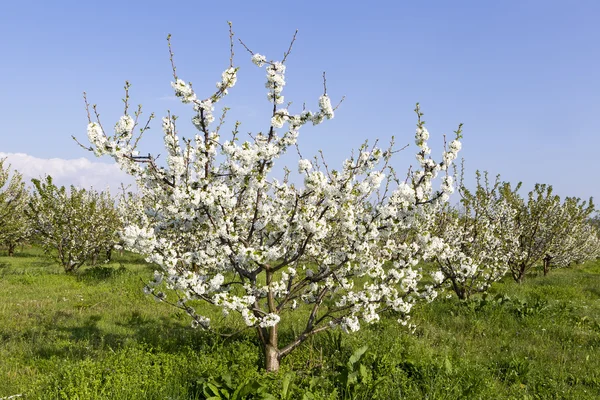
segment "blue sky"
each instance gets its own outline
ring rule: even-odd
[[[169,109],[187,119],[189,111],[172,99],[170,66],[165,37],[171,32],[180,78],[192,81],[199,93],[209,93],[229,61],[227,21],[233,21],[235,34],[255,51],[277,60],[286,48],[295,29],[299,29],[297,41],[288,62],[286,99],[314,108],[322,90],[321,71],[327,71],[328,92],[334,100],[347,96],[332,122],[302,130],[300,141],[305,158],[323,149],[332,167],[339,164],[366,139],[387,141],[395,134],[398,144],[412,143],[415,125],[414,104],[420,101],[431,136],[430,145],[439,155],[443,134],[451,135],[460,121],[464,123],[463,152],[469,177],[479,168],[512,182],[522,181],[528,190],[537,182],[552,184],[559,195],[600,198],[598,167],[600,96],[600,3],[596,1],[390,1],[350,2],[334,1],[272,2],[56,1],[3,2],[0,18],[0,119],[0,150],[19,169],[63,173],[61,184],[76,179],[78,184],[113,185],[121,176],[105,165],[110,159],[96,159],[73,143],[71,134],[84,140],[87,121],[81,93],[85,90],[92,103],[97,103],[105,125],[112,125],[120,115],[124,80],[132,82],[132,101],[161,116]],[[226,104],[232,107],[232,118],[242,120],[242,131],[258,131],[268,125],[268,104],[265,99],[264,72],[251,64],[248,55],[239,45],[236,49],[236,64],[242,68]],[[159,125],[149,132],[142,149],[156,153],[162,152]],[[397,155],[399,171],[414,163],[414,146]],[[58,167],[62,159],[64,165],[85,165],[83,169]],[[194,134],[191,125],[180,132],[182,136]],[[84,157],[90,161],[68,161]]]

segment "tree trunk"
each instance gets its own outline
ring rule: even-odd
[[[460,300],[466,300],[467,298],[466,291],[465,289],[460,283],[456,282],[456,278],[452,278],[451,280],[453,287],[454,290],[457,296]]]
[[[552,258],[550,255],[546,255],[543,260],[543,268],[544,276],[547,276],[550,270],[550,265]]]
[[[521,264],[518,268],[517,273],[513,273],[513,277],[518,284],[522,284],[524,280],[526,272],[526,268],[527,269],[525,264]]]
[[[12,243],[9,243],[8,246],[8,256],[12,257],[13,255],[14,257],[14,253],[16,246],[16,245]]]
[[[280,365],[281,355],[278,346],[278,325],[267,328],[258,328],[261,339],[264,347],[265,355],[265,368],[267,372],[278,372]],[[268,308],[270,313],[275,313],[277,310],[271,285],[273,277],[273,272],[267,269],[266,278],[266,283],[269,288],[267,295]]]
[[[512,276],[515,282],[520,283],[522,282],[522,278],[523,274],[521,265],[516,263],[509,263],[509,269]]]
[[[279,350],[275,347],[268,343],[265,347],[265,368],[267,372],[277,372],[280,367],[280,357]]]

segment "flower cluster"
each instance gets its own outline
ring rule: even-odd
[[[222,73],[222,80],[216,84],[218,90],[224,95],[228,94],[227,89],[233,87],[237,81],[237,68],[231,67]]]
[[[262,67],[266,62],[266,57],[260,54],[257,53],[252,56],[252,62],[259,67]]]
[[[266,67],[267,73],[267,81],[265,87],[270,90],[267,94],[267,98],[272,102],[276,104],[283,104],[284,98],[281,94],[286,82],[284,76],[286,67],[283,63],[279,62],[272,62]],[[256,63],[258,66],[263,65],[260,63]]]
[[[177,81],[171,83],[171,85],[175,91],[175,95],[180,98],[183,103],[188,103],[196,101],[196,96],[193,90],[191,85],[180,79],[175,80]]]
[[[128,115],[121,117],[115,126],[115,134],[119,137],[124,140],[128,140],[131,138],[135,125],[135,121]]]

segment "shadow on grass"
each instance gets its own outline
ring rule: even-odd
[[[214,332],[191,328],[188,318],[184,317],[186,321],[178,321],[171,317],[149,318],[136,311],[131,313],[128,319],[118,324],[119,326],[134,330],[133,337],[136,342],[147,344],[170,353],[176,353],[183,347],[192,348],[198,350],[213,346],[216,342],[220,341],[218,334]]]
[[[110,279],[121,275],[128,272],[127,268],[121,265],[117,268],[110,266],[94,266],[90,267],[80,270],[77,274],[77,279],[89,282],[102,281]]]
[[[54,357],[76,359],[82,359],[90,357],[99,352],[114,351],[133,344],[147,346],[168,353],[176,354],[186,349],[204,352],[211,351],[215,346],[223,343],[223,339],[216,333],[192,328],[187,324],[169,317],[149,318],[134,310],[124,321],[115,323],[118,327],[124,328],[131,333],[116,333],[102,327],[103,317],[98,314],[91,315],[78,326],[56,326],[61,324],[56,318],[45,325],[44,329],[53,340],[48,340],[39,344],[34,352],[41,358],[48,359]],[[240,341],[248,341],[247,337],[240,336],[228,339],[229,343]]]
[[[127,252],[121,253],[117,251],[113,253],[112,262],[117,263],[137,265],[154,265],[147,262],[144,257],[140,255],[135,253]]]
[[[596,287],[589,287],[585,289],[586,291],[586,292],[590,293],[593,297],[598,298],[600,298],[600,288]]]
[[[30,251],[26,249],[27,250],[18,250],[13,253],[13,255],[9,255],[7,250],[0,250],[0,257],[7,257],[12,259],[29,258],[33,258],[43,256],[43,252],[37,251]]]
[[[64,270],[50,263],[40,262],[36,262],[26,266],[19,265],[15,265],[8,263],[0,262],[0,276],[23,275],[33,276],[48,275],[59,275],[64,274]]]

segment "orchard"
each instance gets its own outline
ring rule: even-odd
[[[416,103],[413,149],[416,162],[408,171],[398,171],[399,158],[407,153],[394,140],[382,147],[377,140],[365,141],[338,166],[328,162],[322,154],[302,156],[302,129],[310,124],[320,131],[343,109],[342,95],[329,93],[325,72],[322,76],[322,91],[301,107],[305,99],[289,100],[285,91],[288,65],[292,68],[296,33],[281,58],[273,59],[236,38],[229,23],[230,55],[212,93],[199,93],[177,67],[170,34],[167,38],[174,96],[194,113],[188,122],[168,111],[159,121],[131,105],[136,88],[126,81],[122,115],[115,121],[100,121],[101,107],[84,100],[88,119],[86,144],[75,138],[78,144],[96,156],[113,162],[136,182],[117,197],[106,191],[57,185],[51,176],[39,177],[28,187],[21,174],[0,158],[0,245],[7,250],[0,267],[17,276],[10,265],[26,247],[49,269],[56,286],[66,282],[99,299],[77,305],[80,314],[90,312],[83,328],[69,327],[72,337],[84,337],[88,347],[105,346],[115,355],[126,342],[148,376],[178,380],[172,374],[206,357],[220,370],[235,370],[250,357],[255,371],[237,381],[227,374],[211,376],[209,367],[191,384],[168,390],[157,384],[145,393],[134,383],[131,398],[177,392],[184,398],[383,398],[381,382],[426,396],[427,389],[413,390],[412,380],[448,377],[438,388],[469,399],[471,388],[480,396],[490,395],[502,384],[516,391],[527,385],[528,368],[513,360],[499,361],[470,376],[470,383],[450,388],[457,373],[453,361],[466,371],[473,366],[445,357],[432,370],[421,369],[417,353],[406,359],[407,345],[422,339],[434,346],[441,335],[432,328],[440,321],[448,329],[483,337],[481,321],[503,319],[506,325],[539,316],[551,308],[559,320],[570,305],[537,299],[520,302],[506,292],[523,293],[541,280],[575,273],[600,258],[600,234],[594,201],[556,195],[550,184],[538,184],[523,197],[521,186],[477,170],[474,187],[468,184],[468,159],[458,169],[456,163],[465,141],[462,123],[449,138],[439,134],[434,140],[444,145],[440,155],[433,156],[421,106]],[[243,121],[229,121],[225,98],[234,97],[239,70],[263,67],[265,91],[252,99],[270,103],[262,131],[245,133]],[[40,380],[30,394],[91,397],[113,384],[109,375],[119,369],[108,363],[94,379],[77,375],[79,368]],[[585,347],[597,350],[599,318],[578,316],[563,318],[586,332]],[[147,154],[140,150],[155,124],[162,128],[163,147]],[[226,364],[206,356],[207,346],[221,349],[245,348]],[[113,312],[114,336],[100,336],[99,314]],[[395,340],[388,350],[405,358],[391,361],[372,347]],[[333,361],[353,339],[357,344],[346,362]],[[185,349],[185,356],[153,360],[164,348],[176,354]],[[599,375],[590,372],[584,387],[598,389]],[[15,285],[38,282],[24,271]],[[85,288],[93,283],[106,286],[102,295]],[[43,325],[61,324],[61,314],[54,314]],[[473,378],[490,374],[488,387]],[[111,301],[118,311],[97,311]],[[598,279],[597,264],[592,271],[585,279]],[[318,397],[321,383],[331,397]],[[125,332],[135,338],[114,339]],[[319,381],[319,373],[336,378]],[[114,362],[127,364],[129,355]],[[272,389],[281,383],[278,397]],[[115,316],[128,315],[128,323]]]
[[[277,179],[273,171],[279,158],[299,145],[301,128],[307,124],[319,125],[335,115],[323,75],[323,93],[318,97],[318,111],[294,110],[284,102],[285,73],[296,35],[281,60],[270,60],[241,43],[256,66],[266,68],[267,99],[272,105],[272,114],[265,116],[265,130],[250,135],[251,141],[240,138],[240,120],[227,138],[220,137],[228,109],[214,110],[235,86],[239,68],[234,63],[234,35],[230,25],[231,57],[213,93],[202,96],[177,74],[171,42],[168,37],[175,95],[197,113],[191,120],[193,136],[180,136],[181,122],[171,113],[161,119],[166,159],[162,165],[154,155],[140,155],[136,147],[152,120],[141,122],[141,105],[133,116],[129,114],[129,82],[126,86],[124,115],[114,124],[114,134],[104,130],[99,118],[90,119],[88,127],[89,149],[99,156],[111,156],[122,170],[135,177],[145,209],[137,224],[125,226],[122,236],[127,249],[145,256],[147,261],[160,267],[144,291],[188,313],[194,327],[209,328],[210,322],[197,301],[222,309],[223,314],[236,313],[257,334],[264,354],[266,371],[277,371],[283,358],[317,332],[338,328],[346,332],[357,332],[363,324],[376,323],[384,311],[394,314],[400,324],[407,325],[413,306],[436,299],[438,287],[448,282],[461,300],[476,292],[484,292],[492,282],[502,278],[509,269],[520,283],[530,268],[545,257],[558,257],[560,232],[570,225],[584,226],[594,207],[567,200],[563,206],[548,186],[536,186],[537,197],[530,193],[527,204],[507,185],[481,186],[481,176],[474,194],[461,186],[462,209],[448,209],[447,202],[455,187],[451,168],[462,146],[461,125],[437,162],[430,156],[429,135],[417,103],[416,158],[419,163],[402,182],[394,169],[395,143],[384,149],[367,143],[335,170],[324,160],[299,158],[297,168],[286,166],[284,179]],[[303,314],[304,328],[284,343],[279,338],[279,321]],[[598,247],[598,235],[586,235],[593,243],[580,260],[595,257]],[[433,269],[421,269],[419,262],[435,261]],[[88,107],[88,114],[98,115],[97,106]],[[296,184],[295,169],[304,182]],[[430,275],[434,282],[427,284],[423,275]],[[162,288],[176,292],[172,299]],[[438,191],[433,188],[437,177],[440,182]]]

